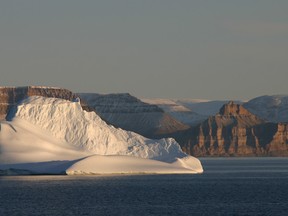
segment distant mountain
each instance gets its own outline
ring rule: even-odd
[[[288,95],[274,95],[270,96],[266,95],[267,96],[263,96],[255,98],[243,104],[244,107],[254,114],[268,121],[276,123],[281,122],[288,122]]]
[[[223,105],[218,114],[210,117],[199,125],[188,130],[184,136],[178,138],[178,141],[182,146],[185,152],[188,152],[193,155],[202,156],[272,156],[288,156],[288,128],[286,124],[268,123],[250,112],[241,105],[230,102],[227,104]]]
[[[85,93],[79,93],[80,98],[86,101],[89,106],[94,108],[100,117],[111,124],[115,126],[126,130],[135,132],[147,137],[151,138],[168,137],[185,130],[190,127],[172,117],[169,113],[164,112],[162,109],[155,105],[153,105],[143,102],[137,98],[127,93],[119,94],[107,94]]]
[[[177,103],[181,104],[186,107],[195,112],[201,115],[209,116],[214,115],[218,113],[220,108],[225,104],[229,102],[229,100],[203,100],[179,99],[181,100],[177,100]],[[240,101],[234,101],[235,103],[242,104],[242,102]]]

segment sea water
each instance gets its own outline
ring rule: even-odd
[[[115,215],[167,215],[171,216],[188,215],[288,215],[288,158],[200,158],[204,168],[204,173],[197,175],[108,175],[86,176],[20,176],[0,177],[0,216],[29,215]]]

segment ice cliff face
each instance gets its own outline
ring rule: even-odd
[[[28,98],[18,105],[16,109],[9,114],[19,119],[23,119],[41,128],[50,132],[55,137],[78,148],[95,154],[108,155],[129,155],[144,158],[148,158],[165,161],[171,161],[178,157],[183,157],[187,156],[182,152],[178,143],[173,139],[151,140],[132,132],[125,131],[106,124],[95,112],[87,112],[83,110],[79,102],[73,102],[56,98],[48,98],[36,96]]]
[[[145,103],[129,94],[101,94],[87,93],[83,93],[78,95],[86,101],[88,105],[94,108],[101,118],[113,125],[129,131],[133,131],[142,135],[150,138],[169,137],[176,133],[180,131],[186,130],[188,126],[180,122],[165,112],[160,108],[158,106]]]

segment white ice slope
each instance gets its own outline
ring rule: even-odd
[[[156,105],[161,108],[167,113],[168,113],[172,116],[179,121],[183,123],[191,126],[195,126],[208,118],[210,114],[214,112],[215,110],[215,114],[219,109],[220,107],[215,108],[212,106],[202,106],[199,104],[206,104],[211,102],[209,101],[198,99],[185,100],[163,99],[140,99],[144,102],[152,105]],[[199,110],[196,106],[200,106]],[[193,105],[193,108],[189,107]]]
[[[14,114],[16,118],[11,122],[3,124],[14,126],[20,119],[27,121],[44,131],[47,131],[53,135],[54,143],[57,146],[70,145],[68,149],[74,154],[74,151],[81,149],[80,153],[68,158],[75,160],[90,154],[105,155],[124,155],[157,160],[170,163],[172,167],[185,168],[192,173],[203,171],[201,164],[198,159],[187,155],[181,151],[180,145],[173,139],[151,140],[134,133],[115,128],[106,124],[102,119],[93,112],[87,112],[82,110],[79,102],[72,102],[60,99],[37,97],[31,97],[21,103],[18,107]],[[1,159],[6,157],[6,161],[9,160],[9,149],[2,148],[9,145],[9,140],[3,132],[1,132],[0,141],[0,148],[5,150],[1,152]],[[39,162],[55,160],[55,157],[46,157],[41,160],[36,159],[32,157],[24,157],[22,163]],[[85,173],[90,173],[89,170],[95,170],[95,166],[99,166],[99,164],[95,164],[91,167],[91,160],[83,158],[85,164],[87,165]],[[21,143],[34,138],[28,137],[22,139],[19,133],[17,140],[24,140],[19,143]],[[59,154],[66,155],[66,150],[58,152]],[[64,155],[59,161],[66,159]],[[15,144],[17,147],[17,142],[14,138]],[[32,147],[28,146],[27,151]],[[100,160],[93,160],[95,163]],[[134,167],[135,171],[139,168]],[[37,144],[41,145],[42,141]],[[28,132],[25,136],[29,136]],[[123,171],[119,170],[120,174]]]
[[[95,154],[106,155],[111,155],[115,154],[122,155],[128,155],[145,158],[159,159],[159,160],[174,157],[185,156],[177,142],[173,139],[168,139],[154,140],[148,139],[135,133],[116,128],[107,124],[97,115],[93,112],[89,112],[83,111],[79,102],[72,102],[60,99],[39,97],[31,97],[19,105],[15,115],[18,118],[24,119],[41,128],[49,131],[57,138],[80,148]]]
[[[66,142],[53,137],[53,135],[47,131],[41,129],[25,120],[18,118],[14,118],[12,122],[4,121],[0,122],[0,164],[23,163],[30,163],[46,161],[65,160],[72,160],[90,155],[92,153],[85,152],[80,149],[78,149],[74,146],[70,145]]]

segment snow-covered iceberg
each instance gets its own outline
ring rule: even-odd
[[[94,112],[89,112],[83,111],[79,101],[73,102],[61,99],[41,97],[30,97],[17,106],[15,110],[10,113],[10,120],[1,122],[0,129],[0,170],[6,170],[16,172],[25,170],[25,172],[31,171],[32,174],[45,173],[90,174],[113,173],[200,173],[204,171],[199,160],[182,152],[178,143],[174,139],[170,139],[151,140],[132,132],[126,131],[109,125],[105,122]]]

